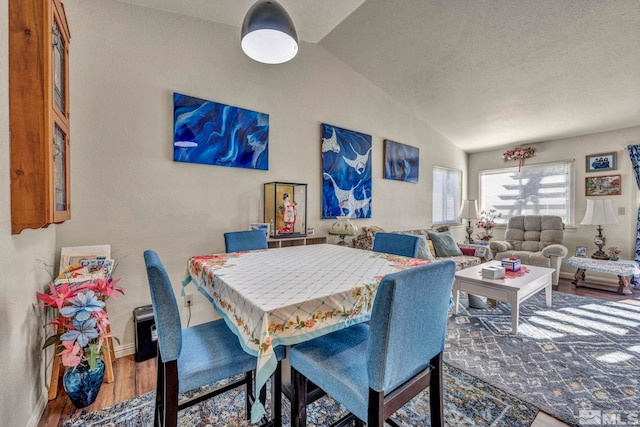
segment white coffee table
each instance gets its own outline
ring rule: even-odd
[[[482,277],[482,268],[491,265],[501,265],[497,260],[464,269],[456,272],[453,288],[454,314],[458,315],[459,292],[462,291],[511,303],[512,334],[516,334],[519,320],[519,304],[544,288],[546,297],[546,305],[551,308],[552,302],[552,275],[555,269],[533,266],[522,266],[527,272],[517,277],[506,277],[502,279],[488,279]]]

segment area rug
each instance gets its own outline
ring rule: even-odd
[[[445,424],[450,427],[477,426],[508,427],[527,427],[531,425],[538,411],[534,405],[528,404],[484,382],[453,367],[445,365],[444,386]],[[151,427],[153,423],[153,402],[155,393],[151,392],[95,412],[85,414],[64,423],[63,427]],[[178,423],[181,427],[204,426],[248,426],[252,425],[244,418],[244,393],[240,388],[199,404],[180,412]],[[397,412],[394,418],[406,426],[429,426],[429,403],[428,392],[423,392]],[[346,413],[345,409],[328,396],[315,402],[308,408],[308,426],[326,426],[336,421]],[[283,425],[290,426],[290,406],[288,400],[283,398]]]
[[[640,306],[554,292],[552,309],[545,306],[544,293],[537,294],[520,306],[520,321],[517,335],[511,335],[510,305],[506,303],[486,309],[469,309],[463,297],[459,315],[449,317],[444,361],[538,407],[543,411],[571,425],[593,425],[586,417],[601,414],[623,421],[640,413]]]

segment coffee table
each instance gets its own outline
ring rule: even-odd
[[[520,272],[507,272],[507,277],[500,279],[488,279],[482,277],[482,267],[501,265],[497,260],[464,269],[456,272],[453,288],[454,314],[458,315],[459,292],[461,291],[507,302],[511,304],[512,334],[516,334],[519,320],[519,304],[543,289],[545,289],[546,305],[551,308],[552,302],[552,276],[554,269],[542,267],[523,265]]]

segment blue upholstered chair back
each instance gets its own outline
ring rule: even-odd
[[[172,286],[166,271],[156,252],[149,250],[145,250],[144,255],[149,285],[160,352],[163,362],[167,362],[176,360],[180,354],[182,343],[182,330],[178,306]]]
[[[372,251],[416,258],[418,256],[419,240],[419,236],[402,234],[379,232],[375,234]]]
[[[264,232],[259,230],[253,230],[247,231],[230,232],[224,233],[226,252],[235,252],[253,250],[264,249],[268,249],[267,238]]]
[[[370,327],[371,333],[368,351],[368,375],[370,388],[377,391],[391,391],[417,373],[426,368],[432,358],[444,350],[445,336],[450,297],[455,273],[455,261],[445,260],[387,275],[380,283],[373,306]]]

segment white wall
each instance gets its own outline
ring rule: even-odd
[[[607,237],[606,247],[617,246],[622,248],[621,259],[633,259],[635,250],[636,220],[638,205],[638,190],[626,146],[640,144],[640,127],[624,129],[534,144],[525,144],[536,148],[536,156],[525,161],[527,165],[552,161],[574,159],[575,193],[575,228],[566,228],[564,244],[568,247],[570,254],[575,254],[576,246],[587,246],[589,255],[598,249],[592,241],[597,232],[595,226],[579,226],[586,210],[585,177],[614,174],[620,174],[622,179],[622,194],[618,196],[610,196],[616,211],[622,207],[626,213],[618,216],[620,226],[604,226],[604,233]],[[505,149],[469,154],[468,190],[470,198],[477,198],[479,193],[478,178],[478,171],[518,165],[514,162],[504,162],[501,156]],[[585,155],[617,152],[617,170],[600,173],[586,173]],[[575,272],[575,267],[562,264],[562,277],[572,277]],[[504,228],[496,230],[495,236],[498,240],[504,236]],[[616,281],[615,276],[601,276],[600,279]]]
[[[262,184],[273,181],[308,183],[308,225],[325,232],[333,220],[320,220],[321,162],[320,124],[324,122],[373,135],[373,219],[354,221],[359,226],[368,223],[393,228],[425,227],[431,225],[431,171],[434,164],[465,169],[466,155],[320,46],[302,43],[299,55],[292,62],[277,66],[258,64],[245,56],[239,46],[239,28],[227,26],[110,1],[65,0],[71,35],[71,173],[72,219],[57,228],[58,247],[109,243],[119,263],[115,273],[127,293],[121,300],[108,302],[114,334],[122,340],[119,354],[133,351],[132,309],[150,302],[142,254],[148,247],[157,251],[165,264],[178,294],[189,256],[224,251],[223,231],[246,229],[249,222],[262,222]],[[172,95],[173,91],[270,114],[269,172],[173,162],[173,112]],[[382,180],[382,150],[384,137],[421,148],[420,184]],[[193,321],[197,323],[212,318],[214,309],[196,292]]]
[[[18,426],[37,425],[41,411],[46,403],[45,376],[42,369],[44,355],[42,351],[44,318],[42,309],[36,306],[35,291],[44,291],[44,285],[51,278],[43,265],[47,263],[53,264],[55,251],[55,226],[39,230],[27,230],[17,236],[11,235],[10,194],[10,184],[8,78],[8,0],[0,0],[0,78],[0,162],[0,333],[0,365],[2,369],[0,385],[0,426]]]

